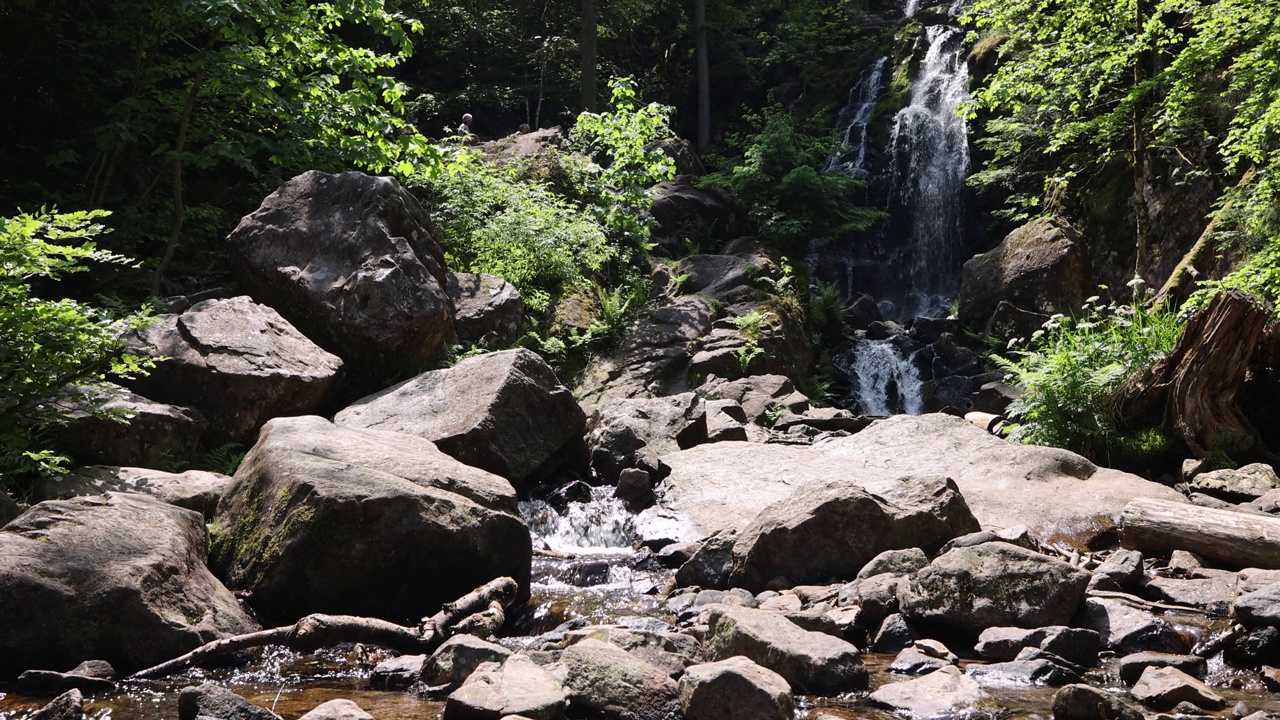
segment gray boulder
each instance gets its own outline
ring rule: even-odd
[[[517,484],[530,477],[559,451],[577,440],[580,444],[586,419],[577,402],[540,357],[529,350],[519,349],[484,354],[464,360],[449,368],[428,372],[357,401],[337,414],[334,421],[338,426],[404,433],[431,441],[442,451],[467,464],[499,475]]]
[[[1113,694],[1084,684],[1072,684],[1062,688],[1054,695],[1052,711],[1055,720],[1143,720],[1144,716],[1141,711],[1123,702]]]
[[[687,720],[722,720],[726,718],[737,720],[791,720],[794,712],[794,702],[790,687],[785,678],[741,656],[735,656],[721,661],[691,666],[680,679],[679,688],[680,709]]]
[[[52,701],[29,716],[27,720],[81,720],[85,717],[84,710],[84,698],[82,692],[78,689],[73,688],[62,693]]]
[[[524,655],[513,655],[500,665],[493,663],[482,664],[459,689],[448,696],[443,714],[444,720],[499,720],[505,716],[518,715],[534,720],[554,720],[562,716],[567,706],[567,697],[561,685],[548,672]]]
[[[178,656],[211,640],[256,629],[256,624],[240,609],[234,597],[205,567],[206,535],[204,520],[198,513],[163,503],[147,495],[111,493],[105,495],[39,503],[0,530],[0,677],[31,668],[67,668],[89,658],[103,658],[126,673]]]
[[[709,629],[704,649],[707,660],[716,661],[740,655],[779,674],[789,682],[794,692],[829,695],[866,688],[868,675],[857,650],[852,644],[823,633],[806,631],[780,615],[766,610],[717,605],[711,607],[709,614]]]
[[[447,294],[444,254],[431,236],[428,216],[417,200],[394,179],[350,172],[333,175],[311,170],[292,179],[266,198],[257,210],[244,218],[228,237],[241,278],[255,299],[272,307],[321,346],[343,358],[350,373],[369,383],[399,374],[420,372],[441,357],[452,334],[453,310]]]
[[[506,347],[521,337],[524,329],[524,305],[522,297],[515,286],[494,275],[447,272],[447,292],[455,310],[453,324],[458,340],[464,343],[479,344],[489,347]]]
[[[1225,469],[1201,473],[1195,476],[1190,482],[1192,489],[1232,503],[1240,503],[1254,501],[1273,490],[1280,489],[1280,478],[1269,464],[1255,463],[1235,469]]]
[[[1129,685],[1135,684],[1148,667],[1173,667],[1184,673],[1200,678],[1204,678],[1207,672],[1207,662],[1205,658],[1193,655],[1187,655],[1151,652],[1140,652],[1127,655],[1120,660],[1119,667],[1119,673],[1122,681]]]
[[[710,400],[726,400],[738,403],[742,408],[748,422],[760,425],[768,425],[771,413],[782,411],[800,415],[809,410],[808,398],[796,391],[793,383],[785,375],[751,375],[737,380],[710,378],[696,390],[699,395]]]
[[[870,577],[883,574],[910,574],[928,565],[928,559],[924,551],[917,547],[887,550],[877,555],[867,562],[858,572],[856,579],[861,580]]]
[[[609,643],[587,637],[564,650],[561,658],[566,674],[564,686],[572,706],[589,710],[604,718],[620,720],[661,720],[672,716],[677,708],[677,685],[666,672]]]
[[[1075,664],[1088,667],[1096,663],[1101,641],[1098,632],[1090,629],[1061,626],[1050,626],[1035,628],[993,627],[981,631],[974,651],[985,658],[1002,661],[1014,660],[1025,648],[1037,648],[1061,657]]]
[[[1076,613],[1084,599],[1089,574],[1063,561],[1004,543],[994,542],[967,548],[957,548],[938,557],[930,565],[916,573],[899,594],[903,613],[910,619],[944,624],[958,629],[977,631],[996,626],[1034,627],[1067,624]]]
[[[89,466],[76,469],[65,475],[41,479],[33,489],[33,499],[37,501],[66,499],[109,492],[124,492],[148,494],[164,502],[210,515],[220,498],[232,481],[231,477],[213,472],[194,470],[178,473],[170,473],[138,467]]]
[[[733,549],[734,565],[729,584],[758,593],[772,577],[784,576],[797,583],[820,583],[832,578],[852,578],[875,555],[889,549],[920,548],[935,550],[952,537],[977,529],[977,523],[952,481],[942,477],[904,477],[892,499],[877,497],[859,487],[835,482],[802,486],[791,496],[764,509],[737,537]]]
[[[592,466],[605,483],[616,483],[623,469],[634,468],[645,471],[653,478],[660,478],[663,474],[659,456],[703,443],[707,440],[707,423],[704,403],[692,391],[660,398],[624,398],[603,401],[593,412],[587,424],[587,442],[590,449]]]
[[[482,664],[487,662],[502,663],[512,654],[509,649],[466,634],[452,636],[437,648],[422,668],[420,679],[429,686],[458,686]]]
[[[670,243],[672,251],[684,250],[675,241],[694,232],[704,232],[719,240],[731,240],[747,234],[750,227],[745,206],[729,193],[719,188],[700,189],[697,185],[697,178],[692,175],[680,175],[655,185],[648,191],[654,201],[649,211],[658,224],[656,235],[662,238],[672,238]]]
[[[1188,642],[1169,622],[1147,611],[1132,607],[1118,600],[1105,598],[1088,598],[1074,624],[1097,631],[1105,648],[1121,653],[1151,651],[1175,654],[1186,654],[1190,649]]]
[[[199,717],[214,718],[221,720],[280,720],[280,716],[269,710],[258,706],[246,699],[223,687],[210,682],[184,688],[178,694],[178,720],[195,720]]]
[[[344,363],[305,337],[272,308],[255,303],[247,295],[233,298],[208,300],[196,304],[180,315],[165,315],[141,333],[132,350],[166,358],[148,374],[130,382],[139,393],[165,403],[195,407],[209,420],[210,443],[217,444],[249,438],[271,417],[304,414],[318,410]]]
[[[1198,680],[1173,667],[1147,667],[1131,690],[1133,697],[1146,705],[1161,710],[1170,710],[1180,703],[1188,702],[1204,710],[1216,711],[1225,707],[1226,701]]]
[[[990,695],[980,687],[976,681],[962,673],[957,667],[948,666],[912,680],[882,685],[867,697],[871,703],[920,720],[939,720],[964,716],[975,710],[977,706],[990,700]]]
[[[364,710],[356,703],[348,699],[334,699],[320,704],[302,716],[299,720],[374,720],[373,716]]]
[[[1235,599],[1235,611],[1236,617],[1240,622],[1249,627],[1264,626],[1280,626],[1280,582],[1241,595]]]
[[[427,655],[399,655],[379,662],[370,673],[369,682],[373,687],[383,689],[404,689],[409,687],[418,680],[428,659]]]
[[[99,417],[89,410],[89,404],[73,400],[78,407],[67,414],[73,421],[55,431],[61,446],[74,449],[76,462],[149,467],[161,467],[169,463],[194,456],[208,424],[205,416],[195,408],[157,402],[120,388],[77,388],[72,395],[83,394],[83,398],[106,410],[129,413],[127,423]]]
[[[373,616],[400,622],[421,617],[495,577],[512,576],[526,593],[531,563],[531,541],[511,485],[502,478],[458,462],[424,440],[406,435],[336,426],[317,416],[273,419],[264,428],[220,503],[214,520],[212,563],[232,586],[253,591],[256,609],[278,622],[290,622],[313,611]]]
[[[1143,555],[1139,550],[1116,549],[1115,551],[1093,570],[1089,586],[1089,590],[1119,591],[1131,593],[1137,591],[1144,576]]]

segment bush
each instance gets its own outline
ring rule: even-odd
[[[1023,395],[1009,407],[1008,414],[1016,424],[1009,437],[1018,442],[1062,447],[1111,465],[1112,453],[1128,457],[1141,448],[1157,449],[1163,446],[1149,428],[1125,428],[1120,396],[1126,379],[1151,367],[1169,353],[1181,332],[1184,322],[1178,315],[1161,307],[1149,308],[1143,302],[1141,293],[1136,291],[1132,305],[1102,305],[1096,296],[1087,301],[1080,320],[1056,315],[1032,336],[1026,349],[1013,349],[1010,360],[996,355],[993,359],[1012,374],[1012,380],[1023,387]]]
[[[0,265],[5,269],[0,281],[0,487],[15,491],[20,480],[62,471],[68,459],[42,443],[49,426],[67,422],[71,408],[87,402],[100,416],[112,416],[100,408],[110,397],[110,392],[98,392],[110,377],[126,377],[149,368],[150,361],[124,353],[124,336],[148,324],[147,312],[117,312],[65,299],[42,299],[33,292],[32,282],[54,284],[68,274],[85,271],[84,262],[127,263],[128,259],[97,248],[92,239],[106,230],[94,221],[108,214],[102,211],[59,214],[45,210],[0,220]]]

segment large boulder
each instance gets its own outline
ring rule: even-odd
[[[123,389],[91,388],[77,388],[77,394],[83,391],[85,399],[110,412],[122,412],[128,416],[126,423],[107,417],[100,417],[90,410],[88,402],[73,401],[73,408],[68,414],[73,422],[56,430],[60,446],[73,448],[77,462],[148,467],[162,467],[169,463],[194,456],[208,425],[206,417],[194,408],[156,402]]]
[[[257,210],[244,218],[228,237],[240,273],[253,298],[274,308],[312,339],[347,362],[348,371],[371,383],[390,376],[421,371],[440,358],[453,331],[443,253],[431,235],[428,215],[415,198],[394,179],[350,172],[333,175],[311,170],[292,179],[266,198]]]
[[[653,479],[661,476],[660,456],[697,445],[707,440],[706,410],[701,399],[691,392],[657,398],[617,398],[605,401],[592,414],[587,425],[587,442],[590,449],[592,466],[606,483],[616,484],[622,471],[629,468],[643,469]]]
[[[964,264],[959,302],[959,318],[967,327],[984,329],[1002,300],[1024,311],[1048,314],[1058,313],[1071,314],[1077,312],[1093,289],[1088,260],[1080,243],[1079,235],[1066,223],[1057,219],[1041,218],[1015,229],[993,250],[973,257]]]
[[[209,434],[213,444],[250,438],[271,417],[317,412],[344,363],[312,342],[271,308],[254,302],[247,295],[226,299],[206,300],[196,304],[180,315],[162,315],[157,322],[143,331],[134,343],[136,350],[165,358],[148,375],[132,381],[135,388],[146,396],[167,403],[197,407],[210,421]]]
[[[496,276],[485,274],[447,272],[447,291],[455,309],[453,324],[459,342],[496,347],[508,346],[522,336],[524,325],[524,302],[516,286]]]
[[[901,715],[922,720],[943,720],[949,718],[967,717],[975,713],[979,705],[988,702],[991,696],[973,679],[954,666],[947,666],[913,680],[890,683],[881,686],[869,695],[868,699],[872,704],[890,709]]]
[[[638,529],[651,517],[668,516],[662,530],[673,542],[698,540],[727,529],[746,527],[766,506],[787,498],[801,485],[840,482],[858,485],[891,502],[902,477],[944,476],[953,480],[979,524],[987,528],[1006,528],[1025,523],[1041,541],[1067,541],[1082,544],[1112,541],[1123,506],[1137,496],[1185,502],[1185,498],[1173,489],[1126,473],[1097,467],[1079,455],[1055,448],[1012,445],[954,416],[937,414],[917,416],[900,415],[877,421],[856,434],[809,446],[731,442],[702,445],[661,458],[672,470],[658,490],[659,506],[641,513]]]
[[[1063,561],[1003,542],[992,542],[970,547],[955,548],[938,557],[928,566],[917,572],[899,593],[902,611],[909,619],[939,624],[975,633],[991,627],[1006,626],[1029,628],[1068,624],[1083,602],[1090,574]]]
[[[818,584],[833,578],[852,579],[869,560],[886,549],[921,548],[932,553],[953,537],[977,530],[978,524],[952,481],[941,476],[904,478],[891,500],[878,497],[855,485],[837,482],[804,485],[789,497],[765,508],[738,536],[734,544],[733,567],[728,584],[759,593],[770,580],[781,575],[799,584]]]
[[[867,688],[868,675],[856,647],[846,641],[824,633],[807,631],[775,612],[716,604],[710,609],[708,630],[704,648],[706,658],[711,661],[724,660],[734,656],[742,656],[784,677],[796,693],[835,694]]]
[[[680,679],[679,694],[681,711],[687,720],[721,720],[728,717],[737,720],[791,720],[794,713],[794,702],[789,684],[780,675],[741,656],[734,656],[721,661],[691,666]]]
[[[677,687],[675,682],[662,670],[607,642],[586,638],[566,649],[561,658],[566,676],[564,686],[572,706],[592,711],[594,716],[615,720],[664,720],[674,715],[677,707]]]
[[[564,689],[548,672],[524,655],[512,655],[500,665],[496,663],[484,663],[466,681],[461,687],[448,696],[443,714],[443,720],[497,720],[509,716],[519,716],[534,720],[555,720],[563,715],[568,703]]]
[[[749,233],[746,208],[740,202],[726,191],[716,188],[702,189],[697,187],[697,178],[691,175],[679,175],[672,179],[658,183],[649,190],[653,202],[650,212],[658,224],[656,235],[661,243],[677,253],[685,250],[678,242],[690,236],[720,241],[731,240]]]
[[[518,484],[533,475],[562,448],[581,443],[586,417],[575,399],[538,355],[524,348],[474,356],[445,369],[428,372],[357,401],[337,414],[334,423],[345,427],[374,429],[416,436],[433,442],[440,450],[465,463],[492,472]]]
[[[500,477],[460,463],[418,437],[338,426],[318,417],[277,418],[265,426],[218,507],[213,526],[212,563],[231,586],[252,591],[256,608],[275,622],[290,622],[313,611],[382,617],[399,622],[415,620],[495,577],[512,576],[527,594],[532,545],[511,485]]]
[[[232,478],[215,472],[192,470],[180,473],[171,473],[144,468],[109,466],[85,466],[63,475],[44,478],[35,485],[32,492],[33,501],[70,499],[76,497],[114,492],[142,493],[152,495],[161,501],[210,515]]]
[[[139,494],[110,493],[98,496],[42,502],[0,529],[0,677],[31,668],[69,668],[89,658],[105,659],[125,673],[170,659],[218,637],[255,630],[257,625],[239,607],[233,595],[205,568],[206,532],[202,515]]]

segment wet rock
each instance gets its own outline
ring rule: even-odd
[[[948,666],[913,680],[882,685],[868,696],[868,701],[898,713],[921,720],[936,720],[960,716],[989,700],[990,696],[972,679],[953,666]]]
[[[501,476],[519,486],[561,449],[581,438],[586,418],[576,401],[541,358],[529,350],[519,349],[478,355],[462,361],[452,367],[428,372],[360,400],[338,413],[333,421],[340,426],[381,430],[416,436],[434,443],[443,452],[463,462]]]
[[[870,559],[884,550],[900,548],[937,548],[947,540],[978,525],[953,482],[946,478],[933,476],[904,479],[893,498],[883,499],[848,483],[809,484],[797,490],[790,498],[765,508],[736,538],[733,551],[734,565],[728,582],[732,585],[759,592],[770,578],[781,574],[799,582],[820,582],[831,577],[853,577]]]
[[[146,494],[168,503],[210,516],[232,479],[228,476],[213,472],[194,470],[178,473],[170,473],[145,468],[108,466],[88,466],[74,469],[69,474],[42,479],[33,489],[33,499],[37,501],[70,499],[74,497],[102,494],[106,492],[125,492]]]
[[[633,656],[615,645],[588,638],[574,644],[565,650],[561,660],[567,672],[564,686],[572,706],[587,709],[605,718],[620,720],[661,720],[674,713],[678,703],[676,683],[662,670]]]
[[[1280,582],[1252,592],[1243,594],[1236,598],[1234,607],[1237,620],[1248,627],[1265,626],[1280,626]]]
[[[1100,645],[1100,635],[1094,630],[1061,626],[1050,626],[1032,629],[1003,627],[988,628],[980,633],[975,649],[978,654],[989,659],[1005,661],[1014,659],[1026,648],[1036,648],[1052,653],[1078,665],[1091,666],[1096,662]]]
[[[682,393],[673,396],[654,398],[627,398],[604,401],[593,413],[587,423],[587,442],[590,449],[592,466],[606,484],[617,482],[625,468],[635,468],[645,471],[655,480],[664,476],[665,470],[659,461],[659,456],[706,442],[707,438],[706,407],[695,393]]]
[[[919,636],[902,615],[897,612],[886,617],[881,624],[870,647],[872,652],[889,654],[900,651],[910,647]]]
[[[1146,611],[1134,608],[1118,600],[1102,598],[1088,598],[1074,624],[1097,631],[1102,639],[1103,647],[1125,654],[1148,651],[1176,654],[1185,654],[1190,648],[1186,640],[1166,621]]]
[[[1222,697],[1213,692],[1200,681],[1172,667],[1147,667],[1131,690],[1134,697],[1144,704],[1159,710],[1168,710],[1183,702],[1189,702],[1199,708],[1206,710],[1219,710],[1225,707],[1226,703]]]
[[[775,613],[745,608],[717,606],[710,611],[708,636],[705,645],[705,656],[714,662],[740,654],[786,678],[795,692],[830,695],[865,688],[868,676],[856,648],[849,643],[826,634],[806,631]]]
[[[204,520],[198,513],[169,505],[144,494],[110,493],[105,495],[39,503],[0,530],[0,676],[32,668],[69,667],[87,658],[104,658],[128,673],[185,653],[209,640],[257,629],[230,593],[205,567],[206,535]]]
[[[652,506],[655,501],[653,486],[650,474],[646,471],[636,468],[626,468],[619,474],[614,496],[621,500],[626,508],[634,513]]]
[[[1083,601],[1089,574],[1065,562],[1005,543],[995,542],[967,548],[958,548],[940,556],[913,576],[900,595],[903,612],[909,619],[943,623],[954,628],[976,631],[995,626],[1033,627],[1068,623]]]
[[[1273,490],[1280,489],[1280,479],[1270,465],[1263,463],[1255,463],[1236,469],[1217,470],[1196,475],[1189,483],[1193,489],[1232,503],[1250,502]]]
[[[657,560],[663,567],[672,568],[678,568],[690,560],[703,543],[674,543],[665,546],[658,551],[656,555]]]
[[[496,720],[509,715],[521,715],[534,720],[553,720],[563,715],[567,705],[567,697],[563,688],[548,672],[523,655],[513,655],[500,665],[496,663],[484,663],[469,677],[461,687],[448,696],[443,715],[444,720]]]
[[[964,264],[959,302],[959,318],[964,325],[973,328],[985,327],[1002,300],[1024,310],[1046,314],[1060,313],[1071,314],[1079,310],[1092,288],[1089,262],[1081,246],[1079,234],[1063,221],[1056,219],[1037,219],[1013,231],[992,251],[975,256]]]
[[[209,421],[209,445],[250,439],[263,423],[274,417],[306,414],[318,411],[344,363],[312,342],[272,308],[253,302],[247,295],[233,298],[201,301],[180,315],[164,315],[142,332],[131,350],[167,358],[145,375],[131,382],[131,387],[149,398],[170,404],[197,408]]]
[[[58,695],[74,688],[87,693],[108,692],[114,689],[116,685],[109,679],[78,673],[74,671],[66,673],[44,670],[27,670],[18,677],[17,685],[19,692],[29,695],[44,696]]]
[[[1127,655],[1120,660],[1119,667],[1119,673],[1122,681],[1131,686],[1136,683],[1148,667],[1173,667],[1184,673],[1200,678],[1204,678],[1207,671],[1207,661],[1199,656],[1151,652],[1141,652]]]
[[[453,327],[460,342],[495,348],[506,347],[522,336],[524,325],[524,302],[516,286],[494,275],[447,272],[447,294],[454,307]]]
[[[1143,556],[1138,550],[1117,549],[1093,571],[1088,590],[1122,591],[1132,593],[1138,590],[1144,573]]]
[[[1270,626],[1264,626],[1249,630],[1245,635],[1223,650],[1223,657],[1231,667],[1256,669],[1262,666],[1280,662],[1280,629]]]
[[[518,511],[515,492],[507,480],[456,461],[420,438],[400,434],[336,426],[317,416],[275,419],[264,426],[257,444],[249,452],[215,516],[211,560],[232,586],[253,591],[256,609],[277,622],[290,622],[313,611],[381,617],[396,621],[406,617],[422,617],[495,577],[512,576],[526,593],[531,563],[531,536]]]
[[[82,720],[84,716],[84,698],[80,690],[74,688],[68,690],[61,694],[52,701],[29,716],[29,720]]]
[[[363,710],[356,702],[346,699],[334,699],[321,704],[302,716],[299,720],[374,720],[373,716]]]
[[[311,170],[292,179],[265,199],[257,210],[243,219],[228,238],[240,275],[254,299],[272,307],[314,341],[346,360],[349,373],[358,374],[366,385],[396,375],[420,372],[442,356],[447,341],[453,334],[453,311],[448,295],[443,253],[431,235],[427,212],[395,179],[352,172],[333,175]]]
[[[1201,608],[1213,615],[1224,617],[1229,613],[1232,601],[1236,594],[1236,584],[1234,576],[1230,578],[1183,579],[1158,577],[1149,579],[1144,586],[1144,596],[1153,600]]]
[[[61,447],[74,447],[77,462],[149,467],[160,467],[178,460],[193,457],[208,426],[205,416],[195,408],[157,402],[123,389],[76,388],[76,394],[84,393],[83,401],[71,400],[76,408],[68,413],[73,422],[54,431]],[[89,401],[105,410],[126,412],[131,416],[126,423],[96,416],[91,410]]]
[[[679,568],[675,578],[678,586],[699,585],[715,589],[723,589],[728,587],[734,559],[733,550],[737,535],[735,530],[726,530],[706,538],[686,563]]]
[[[929,656],[912,647],[907,647],[899,652],[889,667],[890,672],[908,675],[922,675],[942,668],[952,664],[945,659]]]
[[[1075,684],[1062,687],[1053,697],[1053,717],[1057,720],[1143,720],[1144,716],[1141,711],[1125,703],[1107,691],[1082,684]]]
[[[181,690],[178,695],[178,720],[194,720],[198,717],[216,718],[220,720],[280,720],[280,716],[269,710],[258,706],[229,690],[213,683],[207,682],[197,686],[190,686]]]
[[[794,702],[789,684],[782,676],[741,656],[734,656],[721,661],[691,666],[680,680],[679,689],[680,710],[688,720],[789,720],[794,714]]]
[[[369,678],[370,684],[377,688],[388,689],[402,689],[407,688],[419,679],[428,656],[424,655],[403,655],[381,661],[372,670]]]
[[[967,673],[981,682],[994,685],[1038,685],[1055,687],[1080,682],[1082,673],[1080,669],[1057,657],[1035,648],[1025,648],[1014,660],[986,665],[972,664],[967,669]]]

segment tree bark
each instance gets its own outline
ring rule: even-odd
[[[1216,295],[1207,308],[1195,314],[1188,322],[1170,355],[1143,377],[1136,379],[1125,393],[1124,411],[1127,418],[1149,418],[1162,417],[1196,457],[1205,457],[1216,449],[1229,453],[1255,449],[1258,444],[1258,434],[1236,406],[1236,398],[1245,381],[1250,361],[1258,347],[1268,321],[1268,314],[1237,289]]]
[[[505,622],[505,609],[517,596],[517,583],[508,576],[494,580],[444,607],[436,614],[419,622],[416,627],[407,627],[376,618],[339,615],[314,614],[303,617],[294,624],[226,638],[208,643],[179,657],[135,673],[133,678],[153,678],[165,676],[239,650],[270,645],[282,645],[296,650],[309,652],[330,645],[347,642],[375,645],[406,653],[424,653],[432,651],[453,634],[491,635]]]
[[[582,0],[581,63],[581,80],[582,102],[584,111],[597,112],[597,54],[598,20],[596,5],[596,0]]]
[[[1121,543],[1124,547],[1149,552],[1164,553],[1180,549],[1232,566],[1271,569],[1280,568],[1280,518],[1207,508],[1194,505],[1151,499],[1141,498],[1129,502],[1122,512],[1119,528]]]
[[[710,145],[710,108],[709,63],[706,34],[706,0],[695,0],[694,16],[697,87],[698,119],[697,134],[697,148],[704,149]]]

